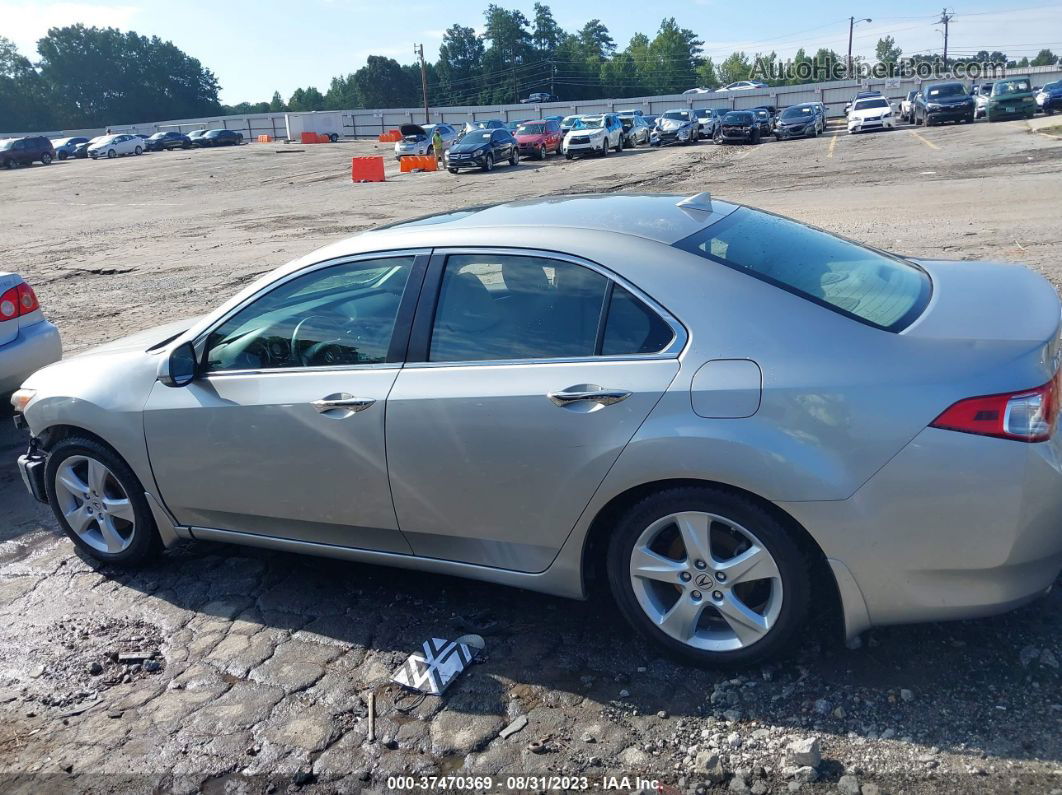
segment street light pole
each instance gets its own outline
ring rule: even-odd
[[[422,87],[422,92],[425,120],[425,124],[430,123],[427,77],[422,43],[421,45],[414,44],[414,53],[419,55],[419,59]]]
[[[869,23],[873,21],[869,18],[857,19],[853,17],[850,17],[850,24],[846,68],[846,77],[851,79],[852,67],[852,48],[854,25],[863,22]]]

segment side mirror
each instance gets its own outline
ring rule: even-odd
[[[168,387],[184,387],[193,381],[197,375],[198,363],[195,349],[192,342],[188,341],[173,349],[167,358],[163,359],[159,367],[158,380]]]

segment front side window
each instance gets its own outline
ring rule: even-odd
[[[931,287],[928,275],[912,264],[789,220],[743,207],[724,219],[674,244],[679,248],[727,266],[870,325],[897,332],[910,324],[922,311],[928,301]]]
[[[207,372],[376,364],[386,362],[402,296],[414,261],[413,256],[396,256],[341,264],[316,270],[282,284],[242,309],[209,334],[206,346],[206,368]]]

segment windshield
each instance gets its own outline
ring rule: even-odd
[[[727,266],[853,318],[882,329],[897,331],[909,325],[921,312],[928,300],[931,286],[928,276],[920,269],[906,262],[810,227],[770,214],[742,207],[726,218],[674,244],[679,248]]]
[[[9,139],[0,140],[0,150],[4,150],[8,149],[12,147],[16,139]]]
[[[728,124],[749,124],[753,121],[751,113],[745,112],[728,112],[723,119],[723,123]]]
[[[462,143],[483,143],[489,141],[492,135],[492,130],[479,130],[471,131],[462,138]]]
[[[161,139],[167,136],[167,133],[158,132],[150,136],[149,140],[156,140]]]
[[[996,82],[993,86],[992,95],[999,95],[1031,91],[1029,79],[1015,79]]]
[[[580,116],[571,115],[573,116],[568,116],[563,119],[562,125],[568,127],[572,126],[579,120]]]
[[[855,103],[852,110],[866,110],[876,108],[889,108],[889,102],[881,97],[876,99],[862,100]]]
[[[958,96],[965,95],[965,88],[960,84],[956,83],[932,87],[928,89],[928,96],[931,98],[939,97]]]
[[[806,115],[810,115],[814,112],[812,106],[793,106],[784,110],[780,118],[787,119],[793,119],[800,118]]]
[[[519,125],[516,129],[516,134],[535,135],[545,134],[546,125],[543,123],[525,123]]]
[[[119,137],[116,135],[112,135],[110,136],[106,136],[95,139],[93,139],[93,143],[98,144],[104,144],[113,142]]]
[[[663,118],[682,121],[686,121],[689,120],[689,113],[686,111],[669,111],[663,114]]]
[[[1044,91],[1051,91],[1058,90],[1062,89],[1062,81],[1057,82],[1053,82],[1045,84],[1042,89]]]
[[[582,118],[580,128],[595,128],[602,127],[604,124],[603,117],[599,116],[588,116]]]

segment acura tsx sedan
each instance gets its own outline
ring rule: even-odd
[[[988,615],[1026,603],[1049,589],[1062,567],[1062,442],[1057,435],[1060,302],[1051,284],[1029,269],[1008,264],[914,260],[872,249],[781,217],[707,196],[609,194],[553,197],[452,211],[368,231],[296,260],[255,282],[204,317],[128,337],[37,371],[13,397],[17,423],[32,436],[18,466],[32,495],[50,504],[59,524],[82,551],[110,564],[136,564],[181,539],[208,539],[452,574],[577,598],[604,582],[628,621],[668,649],[698,663],[741,666],[779,654],[814,622],[839,613],[849,638],[875,625]]]

